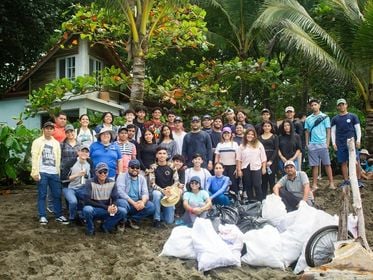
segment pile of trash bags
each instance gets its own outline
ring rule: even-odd
[[[300,203],[298,210],[287,213],[285,206],[280,197],[273,194],[267,196],[263,203],[255,202],[244,205],[236,204],[232,206],[215,206],[209,211],[207,219],[197,218],[192,228],[180,226],[174,228],[164,246],[160,256],[171,256],[184,259],[197,259],[199,271],[207,271],[218,267],[231,266],[241,266],[241,262],[254,266],[262,266],[283,269],[296,262],[294,273],[301,273],[307,266],[304,254],[308,239],[316,231],[326,225],[338,225],[338,216],[333,216],[323,211],[311,207],[304,202]],[[354,228],[349,228],[350,232],[354,232]]]

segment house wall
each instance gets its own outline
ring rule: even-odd
[[[17,120],[13,120],[12,118],[14,117],[18,118],[21,112],[23,112],[26,105],[26,101],[23,97],[18,99],[12,99],[2,100],[0,103],[0,123],[2,123],[6,124],[11,127],[16,127],[17,123]],[[37,117],[27,119],[23,122],[26,127],[30,129],[35,128],[40,128],[41,123],[41,119],[40,116],[35,116]]]

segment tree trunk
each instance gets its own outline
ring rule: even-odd
[[[371,154],[373,151],[373,111],[368,111],[366,117],[365,136],[365,147]]]
[[[132,108],[134,108],[138,106],[143,104],[144,94],[144,90],[145,68],[145,58],[142,56],[135,56],[133,62],[133,82],[131,87],[130,106]]]

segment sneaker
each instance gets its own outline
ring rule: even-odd
[[[125,230],[125,223],[123,222],[119,222],[121,223],[118,223],[117,227],[117,231],[123,233]]]
[[[365,185],[359,178],[358,181],[358,187],[360,188],[364,188],[365,186]]]
[[[92,237],[93,235],[94,237],[95,233],[94,231],[85,231],[85,235],[88,236]]]
[[[58,223],[59,223],[67,225],[69,224],[69,221],[63,216],[61,216],[55,219]]]
[[[158,220],[154,220],[153,223],[153,227],[158,228],[162,227],[161,226],[161,222]]]
[[[40,225],[47,225],[48,223],[48,221],[46,217],[41,217],[39,220]]]
[[[350,181],[349,180],[345,180],[339,184],[339,187],[342,188],[350,185]]]
[[[140,228],[140,227],[136,221],[132,220],[128,220],[128,222],[127,222],[129,227],[135,230],[139,230]]]

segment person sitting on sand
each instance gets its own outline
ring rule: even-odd
[[[154,205],[149,199],[148,187],[146,180],[144,176],[140,174],[140,162],[136,159],[131,159],[128,164],[128,172],[124,173],[118,175],[116,182],[117,182],[118,192],[120,197],[117,201],[118,206],[127,209],[127,225],[133,229],[139,229],[138,223],[144,218],[153,215],[155,210]]]
[[[300,201],[302,200],[306,201],[309,205],[313,206],[313,198],[311,190],[309,184],[309,180],[307,174],[303,171],[296,171],[296,166],[294,162],[289,160],[285,162],[284,167],[286,174],[274,185],[273,189],[273,193],[278,196],[280,196],[285,205],[288,212],[292,211],[297,210]]]
[[[127,216],[126,209],[121,207],[117,207],[115,203],[119,197],[115,181],[108,178],[109,166],[105,163],[101,162],[96,165],[95,172],[95,176],[93,179],[87,180],[83,190],[82,191],[82,197],[85,205],[83,209],[83,215],[86,221],[86,235],[91,236],[95,234],[94,219],[100,219],[104,221],[101,225],[101,230],[105,233],[113,232],[117,224]]]
[[[153,201],[155,208],[153,226],[157,228],[161,227],[161,216],[167,224],[172,224],[174,221],[174,213],[175,207],[171,206],[167,207],[161,206],[161,199],[165,196],[171,195],[168,187],[179,184],[179,179],[177,170],[174,168],[173,164],[167,161],[168,155],[166,148],[161,146],[156,149],[156,163],[150,166],[149,175],[150,186],[152,187],[153,191],[152,190]]]
[[[187,185],[187,190],[183,196],[183,203],[185,211],[183,218],[183,222],[188,226],[192,226],[196,218],[199,217],[205,218],[208,210],[212,207],[212,203],[210,198],[208,192],[202,189],[201,188],[201,179],[197,176],[193,176],[190,181]]]
[[[69,218],[70,222],[76,221],[79,222],[81,217],[77,215],[78,199],[79,195],[78,193],[82,188],[85,184],[86,180],[92,178],[94,175],[93,165],[92,161],[88,160],[89,154],[89,145],[85,144],[80,146],[78,153],[78,157],[66,163],[64,167],[61,172],[61,178],[62,182],[67,182],[68,187],[62,189],[63,194],[68,203],[69,211]],[[78,210],[82,210],[81,204],[79,204],[80,208]]]
[[[373,158],[369,158],[367,161],[366,167],[365,168],[361,173],[361,177],[366,180],[373,180]]]

